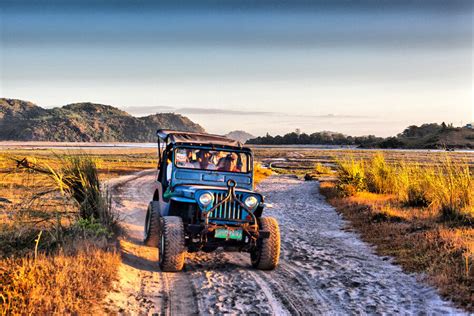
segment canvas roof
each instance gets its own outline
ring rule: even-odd
[[[204,144],[215,145],[237,147],[242,148],[242,143],[238,141],[230,139],[220,135],[216,135],[203,133],[187,132],[182,131],[166,130],[161,129],[157,131],[157,135],[161,138],[171,143],[181,143]]]

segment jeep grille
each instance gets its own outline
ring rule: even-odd
[[[241,221],[245,220],[244,216],[246,215],[246,211],[240,206],[238,202],[234,200],[233,202],[227,201],[214,210],[209,216],[209,219],[220,220],[224,220]],[[217,205],[221,201],[226,198],[227,192],[220,193],[214,193],[214,202],[213,206]],[[242,201],[242,194],[236,194],[238,199]]]

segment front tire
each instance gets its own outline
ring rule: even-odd
[[[158,247],[160,239],[160,220],[159,211],[154,208],[153,204],[158,202],[152,202],[149,203],[147,211],[144,228],[144,245],[151,247]]]
[[[184,227],[183,222],[181,217],[173,216],[163,216],[161,223],[161,236],[159,250],[159,262],[161,270],[165,272],[176,272],[181,271],[184,265],[186,249],[185,250]]]
[[[260,230],[268,231],[270,235],[269,238],[261,239],[257,240],[257,245],[255,250],[251,252],[251,258],[252,266],[257,269],[262,270],[273,270],[278,265],[280,253],[280,232],[278,223],[275,218],[271,217],[262,217],[260,219],[259,226]]]

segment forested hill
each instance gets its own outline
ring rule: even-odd
[[[246,144],[279,145],[305,144],[324,145],[348,145],[369,148],[387,148],[428,149],[461,148],[474,149],[474,129],[466,127],[454,127],[451,125],[432,123],[419,126],[410,126],[401,133],[394,137],[383,138],[372,135],[355,137],[333,132],[318,132],[310,134],[292,132],[281,136],[280,135],[274,136],[267,135],[263,137],[259,137],[248,140]]]
[[[162,128],[198,132],[204,132],[203,128],[186,117],[175,113],[160,113],[142,117],[135,117],[113,106],[90,103],[76,103],[50,109],[46,109],[29,102],[16,99],[0,98],[0,140],[33,141],[44,141],[95,142],[156,142],[156,130]]]

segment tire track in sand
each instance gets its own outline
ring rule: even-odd
[[[282,239],[282,251],[280,265],[273,271],[259,271],[251,268],[249,255],[244,253],[227,253],[223,252],[188,254],[184,272],[172,274],[163,273],[158,270],[157,249],[141,246],[141,240],[146,208],[152,194],[153,173],[143,172],[114,187],[114,206],[123,214],[128,233],[122,242],[132,244],[130,251],[125,246],[123,268],[130,269],[121,277],[117,291],[111,294],[113,299],[109,299],[108,310],[129,314],[194,314],[250,313],[277,314],[396,314],[450,314],[463,312],[451,307],[450,303],[441,300],[434,289],[419,282],[416,276],[404,273],[387,259],[378,256],[353,233],[344,231],[345,223],[331,206],[327,204],[319,193],[316,182],[305,182],[289,177],[279,176],[267,178],[258,188],[266,197],[266,202],[273,205],[265,210],[265,216],[274,216],[279,221]]]
[[[152,184],[156,173],[148,170],[109,181],[108,185],[113,197],[113,207],[119,214],[126,232],[119,240],[122,258],[122,263],[119,269],[119,280],[114,291],[105,299],[106,311],[129,315],[134,314],[145,315],[149,314],[170,315],[197,314],[198,310],[195,290],[188,273],[163,273],[159,270],[158,261],[158,248],[147,247],[142,244],[143,230],[146,208],[153,192]]]

